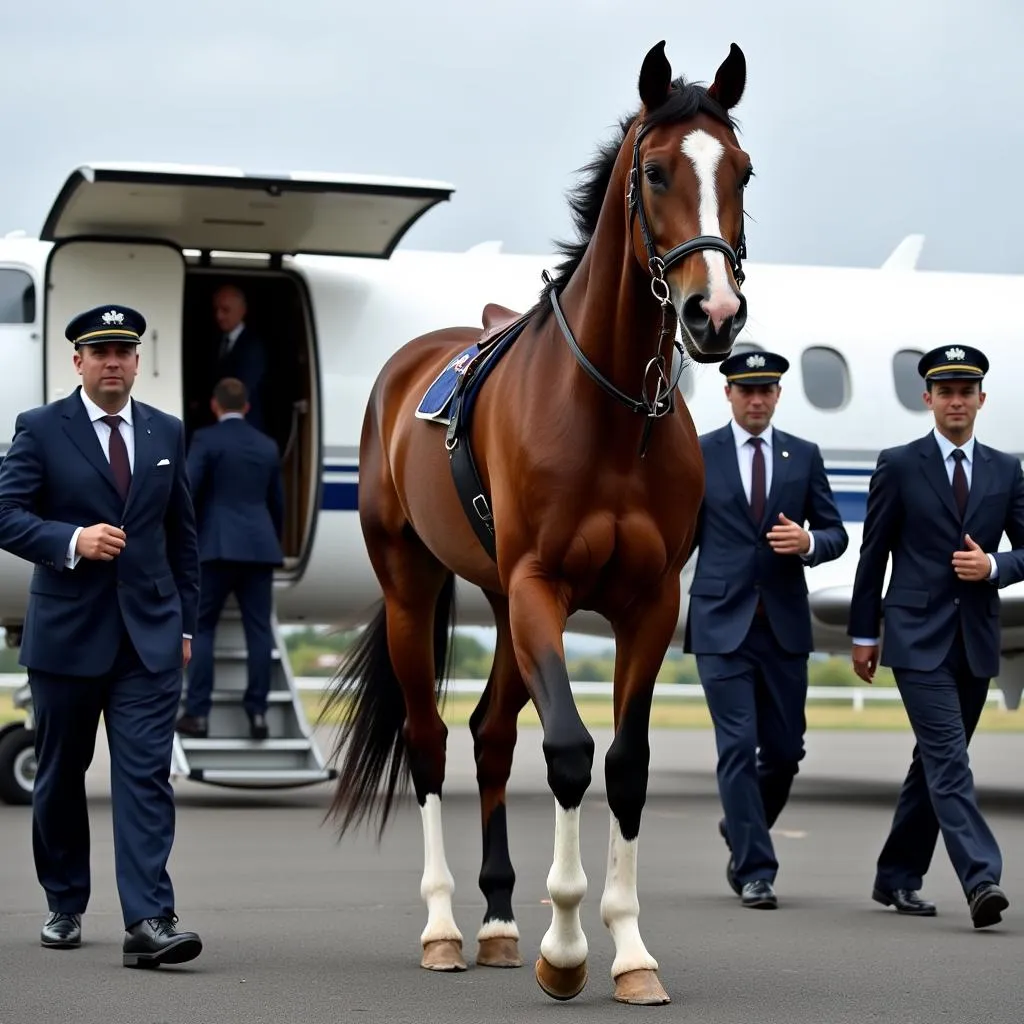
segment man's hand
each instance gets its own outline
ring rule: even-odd
[[[187,667],[191,658],[191,640],[188,638],[183,638],[183,666]]]
[[[76,545],[76,553],[85,559],[109,561],[118,556],[125,546],[125,540],[126,536],[123,530],[107,524],[96,524],[82,530],[78,537]]]
[[[805,554],[810,548],[810,538],[808,532],[796,523],[788,519],[784,514],[780,513],[779,518],[779,524],[774,526],[767,534],[767,538],[773,550],[779,554]]]
[[[873,683],[873,677],[878,666],[879,652],[879,645],[871,646],[854,644],[852,648],[852,660],[854,671],[858,677],[869,684]]]
[[[991,564],[987,555],[969,535],[965,535],[966,550],[953,552],[952,564],[955,572],[960,580],[971,581],[981,581],[987,579],[991,572]]]

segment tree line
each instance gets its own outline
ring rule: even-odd
[[[288,632],[286,642],[294,676],[328,677],[333,674],[341,657],[357,636],[355,631],[337,631],[321,627],[311,627]],[[473,636],[456,629],[452,651],[451,679],[487,679],[492,663],[493,651]],[[606,651],[577,653],[568,648],[566,661],[570,679],[582,682],[612,681],[614,671],[614,649],[610,644]],[[809,667],[809,681],[811,686],[855,686],[862,685],[853,672],[848,656],[828,657],[813,654]],[[657,679],[658,683],[681,684],[700,684],[693,655],[684,655],[676,645],[669,650]],[[875,686],[892,686],[894,682],[888,669],[878,669]]]

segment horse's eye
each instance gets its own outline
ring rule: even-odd
[[[644,172],[646,178],[651,185],[658,186],[664,186],[666,182],[663,174],[660,168],[656,165],[645,165]]]

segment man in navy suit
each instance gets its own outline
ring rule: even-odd
[[[879,663],[891,667],[917,741],[888,836],[877,862],[873,899],[906,915],[933,916],[937,909],[918,895],[941,831],[976,929],[998,923],[1009,902],[1000,886],[1002,862],[997,842],[978,808],[967,748],[986,701],[990,679],[998,674],[1000,654],[1000,588],[1024,580],[1024,478],[1018,458],[976,442],[973,423],[986,398],[982,386],[989,362],[982,352],[965,344],[937,348],[921,358],[918,369],[925,382],[924,401],[934,414],[935,428],[921,439],[881,452],[870,483],[864,531],[849,618],[853,666],[859,677],[870,684]],[[882,586],[890,553],[893,570],[883,603]],[[997,552],[1004,531],[1014,549]],[[879,640],[884,631],[884,644],[879,662]]]
[[[174,837],[175,809],[169,778],[174,722],[196,617],[199,592],[199,564],[194,516],[186,475],[183,427],[180,420],[129,397],[138,369],[137,348],[147,325],[141,314],[124,306],[104,305],[76,316],[65,329],[83,385],[65,399],[19,414],[10,450],[0,467],[0,547],[34,564],[19,662],[27,667],[34,708],[38,771],[33,794],[33,846],[36,870],[51,910],[41,933],[43,947],[72,948],[81,944],[81,919],[90,897],[89,828],[84,776],[92,759],[100,714],[104,717],[111,758],[111,790],[117,884],[125,928],[122,963],[131,968],[191,961],[203,948],[196,933],[175,931],[174,893],[166,868]]]
[[[188,472],[197,518],[203,580],[193,658],[189,671],[185,713],[176,726],[181,734],[206,737],[213,684],[214,637],[218,620],[228,595],[234,592],[240,608],[248,652],[248,680],[243,702],[250,720],[251,737],[263,740],[268,734],[266,715],[274,642],[271,628],[273,569],[284,562],[280,540],[285,506],[277,445],[246,421],[247,393],[243,382],[229,377],[217,383],[211,404],[218,423],[195,432],[188,455]]]
[[[691,588],[684,649],[694,654],[715,729],[718,754],[717,776],[724,814],[718,828],[731,852],[726,877],[745,908],[776,908],[774,884],[778,866],[769,831],[785,805],[803,753],[808,657],[813,645],[804,568],[841,557],[849,541],[833,497],[818,446],[773,428],[771,421],[781,393],[780,379],[790,365],[784,357],[768,352],[735,354],[720,365],[734,419],[727,425],[699,438],[707,474],[694,545],[700,549]]]
[[[245,296],[241,289],[233,285],[222,285],[213,296],[214,316],[220,335],[217,344],[212,383],[230,377],[242,380],[249,397],[248,422],[261,431],[267,430],[265,403],[265,394],[268,359],[267,347],[263,339],[246,324],[247,305]]]

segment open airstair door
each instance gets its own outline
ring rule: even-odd
[[[313,173],[251,174],[232,168],[124,163],[82,165],[68,177],[51,210],[40,235],[43,241],[57,242],[73,238],[161,240],[184,249],[288,255],[296,254],[388,258],[410,227],[431,207],[450,198],[455,188],[444,183],[401,178]]]
[[[175,735],[171,775],[225,787],[266,788],[304,786],[335,779],[337,771],[327,767],[304,712],[287,657],[286,647],[275,615],[272,624],[275,645],[267,717],[269,739],[262,740],[249,739],[249,722],[242,701],[247,679],[247,651],[240,613],[232,597],[225,606],[217,627],[214,646],[214,689],[206,739]]]

